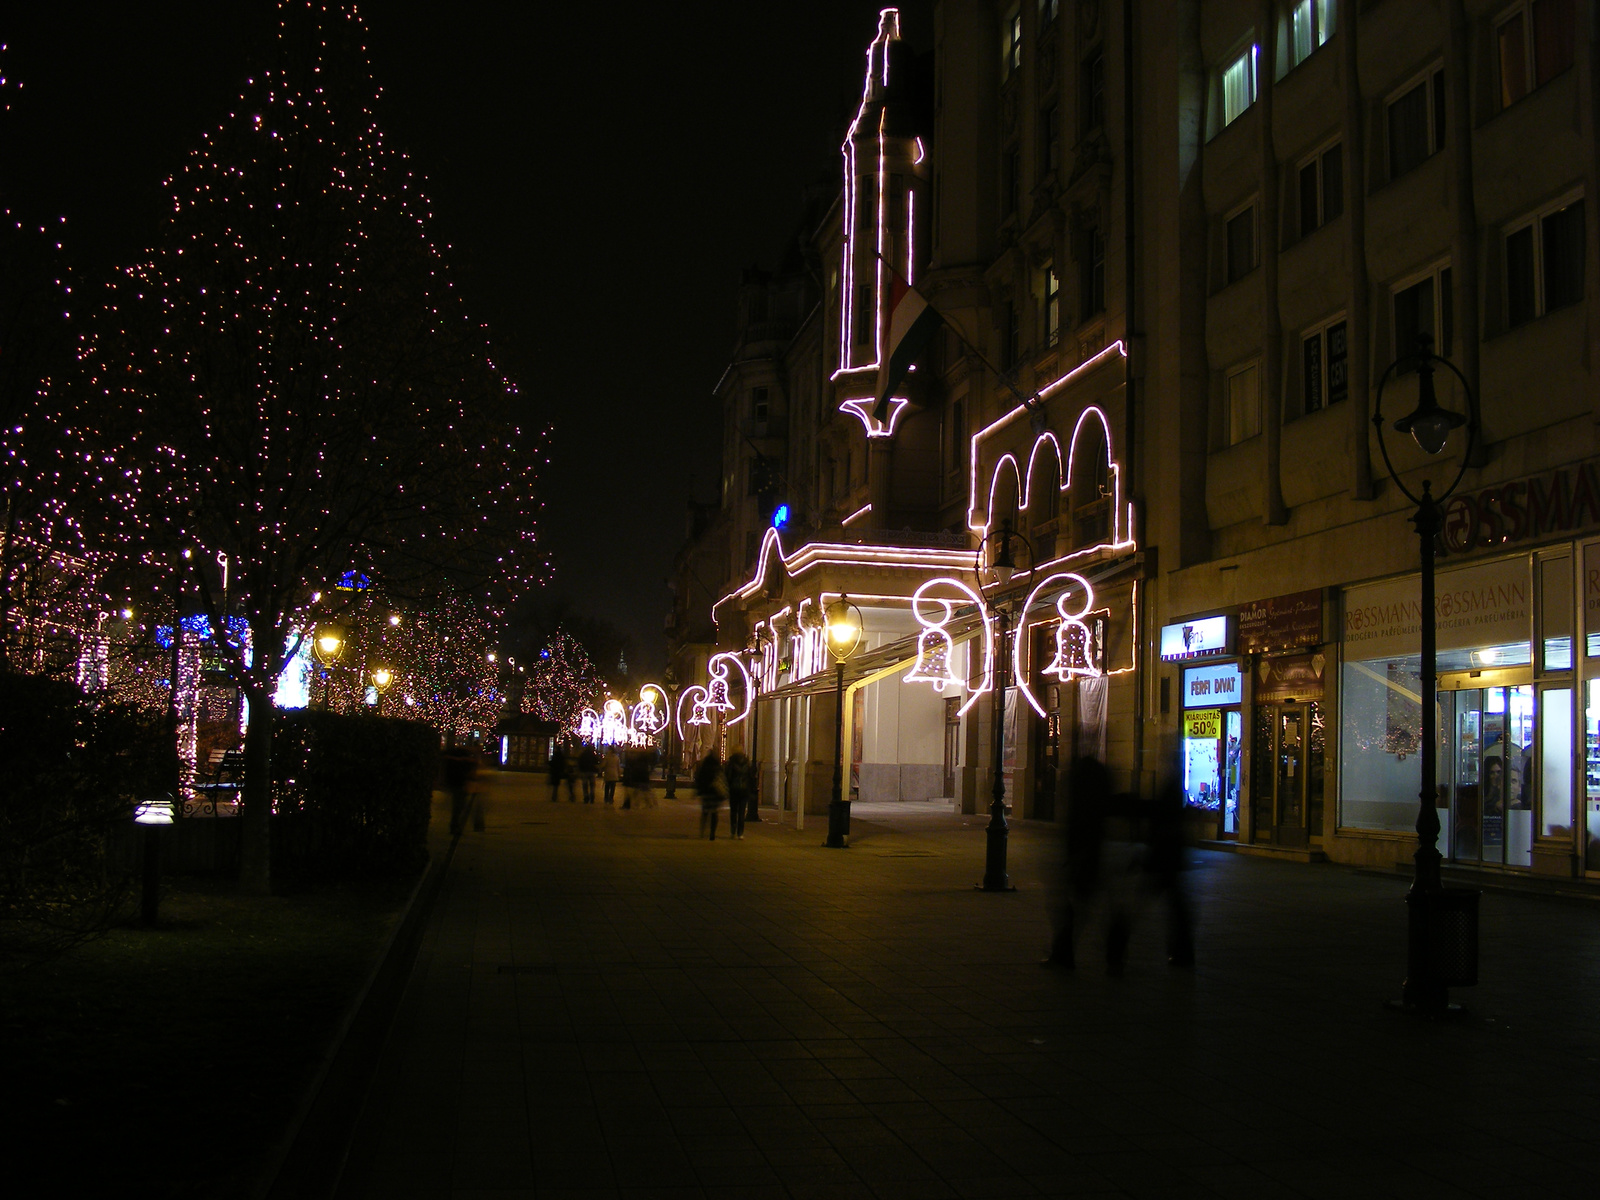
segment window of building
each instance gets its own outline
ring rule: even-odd
[[[1583,298],[1585,248],[1583,198],[1569,198],[1512,228],[1505,237],[1507,324],[1511,329],[1555,309],[1579,302]]]
[[[1348,397],[1348,365],[1347,322],[1342,316],[1302,336],[1302,385],[1303,413],[1307,415],[1344,400]]]
[[[1523,0],[1501,18],[1496,27],[1497,54],[1500,77],[1500,105],[1508,107],[1536,88],[1542,86],[1572,66],[1576,37],[1574,0]]]
[[[1258,363],[1252,363],[1229,373],[1226,380],[1227,424],[1228,445],[1235,445],[1260,434],[1260,372]]]
[[[758,529],[745,530],[745,548],[744,558],[747,565],[754,563],[758,556],[762,539],[764,535],[764,530]]]
[[[1003,216],[1010,216],[1018,213],[1020,209],[1022,165],[1020,151],[1015,147],[1011,147],[1004,154],[1002,183],[1003,187]]]
[[[1313,156],[1299,168],[1300,236],[1307,235],[1342,214],[1343,193],[1342,145],[1337,143]]]
[[[1256,244],[1256,216],[1253,203],[1233,215],[1226,221],[1226,281],[1231,284],[1242,278],[1257,266]]]
[[[1053,267],[1046,269],[1044,279],[1044,296],[1045,338],[1046,345],[1052,347],[1058,344],[1060,333],[1060,283]]]
[[[1106,309],[1106,245],[1103,230],[1095,228],[1085,232],[1083,239],[1084,252],[1081,264],[1082,275],[1081,318],[1086,320]]]
[[[1014,5],[1007,13],[1003,21],[1002,32],[1002,80],[1009,79],[1013,73],[1020,69],[1022,58],[1022,21],[1020,5]]]
[[[1331,37],[1334,31],[1335,9],[1335,0],[1298,0],[1292,11],[1290,47],[1292,66],[1297,66],[1308,58]]]
[[[853,340],[858,345],[872,342],[874,333],[873,308],[873,290],[867,278],[858,278],[854,288],[855,310],[853,320]]]
[[[1444,74],[1442,68],[1436,68],[1404,89],[1389,101],[1387,113],[1388,145],[1390,177],[1395,179],[1408,172],[1442,149],[1445,136]]]
[[[768,420],[769,408],[769,390],[766,386],[752,387],[751,396],[751,410],[752,420],[759,425],[765,425]]]
[[[1221,81],[1223,126],[1230,125],[1254,103],[1257,97],[1257,68],[1260,48],[1253,43],[1223,69]]]
[[[966,433],[964,423],[964,407],[962,401],[956,400],[951,404],[949,419],[948,454],[947,462],[949,472],[959,472],[965,465]]]
[[[1048,28],[1055,21],[1059,14],[1060,0],[1038,0],[1039,25],[1041,29]]]
[[[1105,66],[1103,50],[1097,46],[1085,59],[1080,70],[1079,81],[1080,100],[1079,111],[1080,132],[1085,134],[1103,126],[1105,122]]]
[[[1425,334],[1432,338],[1434,351],[1445,357],[1450,357],[1453,338],[1453,298],[1450,266],[1440,265],[1421,276],[1404,282],[1393,291],[1394,337],[1393,351],[1397,359],[1415,353],[1418,335]]]
[[[1017,318],[1015,302],[1008,300],[1005,305],[1002,320],[1002,367],[1008,370],[1015,366],[1020,359],[1020,326]]]
[[[1060,166],[1060,153],[1061,137],[1059,104],[1053,102],[1041,111],[1039,128],[1040,144],[1039,162],[1041,171],[1046,174],[1056,172]]]

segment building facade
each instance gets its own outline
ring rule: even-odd
[[[767,436],[729,441],[722,515],[739,529],[712,615],[719,645],[749,652],[761,698],[739,734],[758,745],[767,802],[815,812],[827,802],[838,691],[853,793],[864,800],[946,798],[972,812],[988,803],[996,727],[1014,815],[1059,820],[1059,771],[1074,752],[1104,756],[1120,785],[1144,795],[1175,770],[1201,833],[1265,854],[1377,864],[1410,860],[1420,787],[1419,552],[1406,491],[1457,484],[1438,543],[1440,851],[1465,866],[1600,878],[1600,492],[1595,460],[1597,315],[1596,52],[1591,7],[1566,0],[1125,0],[1124,4],[944,0],[911,57],[897,11],[885,10],[867,53],[862,102],[841,145],[839,192],[807,233],[799,305],[722,381],[730,431],[766,396]],[[1419,375],[1405,362],[1422,334],[1451,366],[1435,375],[1442,404],[1471,418],[1436,459],[1393,433],[1393,419],[1417,406]],[[938,333],[890,396],[880,392],[908,286],[941,316]],[[861,609],[867,638],[839,681],[823,646],[822,613],[843,594]],[[758,456],[780,461],[791,524],[775,530],[748,473]],[[1007,587],[984,586],[984,565],[1007,534],[1017,537],[1017,572]],[[1011,677],[1004,715],[994,703],[1000,674]]]

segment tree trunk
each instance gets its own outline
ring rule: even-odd
[[[270,825],[272,742],[275,711],[270,690],[258,687],[247,687],[250,715],[245,748],[245,774],[242,792],[240,873],[239,880],[241,891],[250,895],[268,895],[271,889]]]

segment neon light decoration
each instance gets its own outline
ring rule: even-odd
[[[731,653],[723,652],[711,656],[707,663],[711,676],[708,686],[707,709],[714,708],[726,712],[736,707],[729,697],[729,663],[742,674],[744,685],[744,707],[738,716],[727,720],[726,726],[731,728],[747,717],[753,704],[756,691],[755,683],[749,671],[739,656]]]
[[[704,701],[707,690],[699,685],[692,685],[679,694],[675,722],[680,745],[687,744],[684,728],[685,724],[694,725],[702,725],[709,724]],[[685,723],[683,713],[686,705],[690,707],[691,713],[689,720]]]
[[[778,505],[774,511],[771,524],[774,529],[782,529],[788,525],[791,515],[790,506],[786,503]]]
[[[635,731],[652,737],[660,732],[665,726],[669,715],[656,707],[657,699],[665,700],[665,692],[658,685],[646,684],[640,688],[640,700],[632,709],[632,726]]]
[[[1018,615],[1018,630],[1026,628],[1026,617],[1039,595],[1055,583],[1063,580],[1067,585],[1055,602],[1058,619],[1055,637],[1055,657],[1043,673],[1057,676],[1064,682],[1077,676],[1098,677],[1104,673],[1089,627],[1082,619],[1092,609],[1094,602],[1093,588],[1085,578],[1073,572],[1055,572],[1036,584],[1027,597]],[[1023,636],[1013,639],[1013,677],[1019,690],[1041,718],[1046,712],[1029,687],[1022,663]],[[1080,606],[1069,610],[1069,602],[1081,589],[1083,599]]]
[[[908,682],[930,682],[940,692],[952,683],[961,686],[962,681],[954,676],[950,661],[955,641],[947,628],[955,613],[955,605],[963,600],[970,602],[981,616],[983,670],[980,685],[971,690],[958,715],[964,715],[982,694],[991,689],[993,678],[995,641],[992,616],[980,595],[960,580],[944,577],[930,580],[921,585],[912,596],[911,611],[923,628],[918,640],[918,660],[903,679]],[[947,588],[959,594],[961,600],[929,594],[936,588]]]

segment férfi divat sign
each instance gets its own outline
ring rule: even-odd
[[[1226,663],[1185,669],[1183,673],[1183,708],[1188,709],[1242,703],[1242,675],[1238,663]]]
[[[1438,649],[1451,650],[1529,641],[1531,637],[1531,578],[1528,558],[1517,558],[1437,573],[1435,607]],[[1420,579],[1419,575],[1345,591],[1342,626],[1345,659],[1353,661],[1399,658],[1420,653],[1421,623]]]

